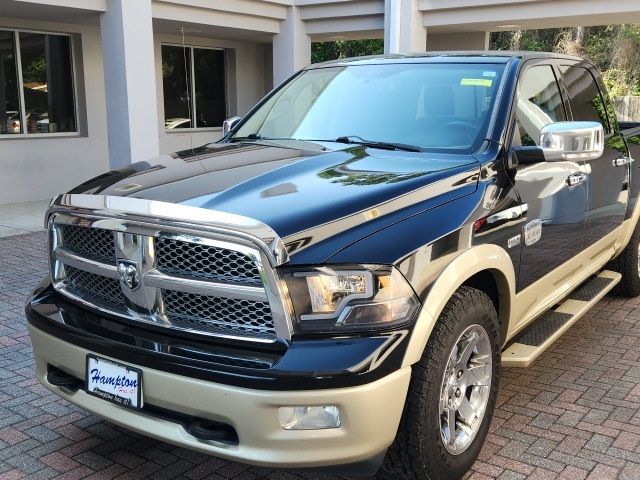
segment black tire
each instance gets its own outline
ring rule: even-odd
[[[490,299],[479,290],[463,286],[454,294],[445,307],[431,334],[421,360],[413,366],[412,377],[402,417],[396,439],[388,451],[382,467],[382,476],[388,478],[394,477],[409,480],[452,480],[461,478],[471,467],[478,455],[487,434],[495,405],[499,379],[501,354],[500,327],[495,308]],[[450,353],[463,332],[472,325],[481,325],[488,335],[491,346],[492,356],[491,382],[488,401],[482,421],[475,437],[466,450],[454,456],[446,449],[441,435],[439,405],[441,387]]]
[[[630,240],[628,244],[618,257],[614,259],[609,263],[608,268],[621,274],[623,279],[614,287],[613,292],[616,295],[631,298],[640,295],[640,274],[639,265],[640,243],[640,222],[635,228]]]

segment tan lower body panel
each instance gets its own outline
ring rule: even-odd
[[[383,451],[391,444],[396,434],[407,392],[411,371],[409,366],[367,385],[335,389],[296,391],[263,391],[230,386],[194,379],[136,365],[130,365],[142,369],[143,401],[157,406],[191,415],[224,422],[233,426],[238,433],[239,445],[231,446],[216,442],[199,440],[189,434],[181,425],[118,406],[88,395],[82,390],[70,393],[48,383],[46,379],[47,363],[55,366],[81,379],[85,379],[86,355],[91,352],[61,340],[31,326],[30,328],[39,382],[62,398],[114,423],[151,437],[227,459],[263,466],[296,468],[328,466],[352,463],[368,459]],[[285,430],[280,425],[277,414],[279,407],[291,405],[338,405],[343,423],[336,429],[297,431]]]
[[[508,331],[507,340],[513,338],[536,318],[562,300],[585,280],[599,271],[614,256],[615,244],[621,234],[621,227],[618,227],[603,238],[581,252],[573,258],[522,291],[516,294],[513,303],[514,307],[512,313]]]
[[[502,365],[506,367],[527,367],[543,352],[548,348],[580,318],[594,305],[608,293],[621,280],[621,276],[618,272],[604,271],[597,276],[603,279],[611,279],[611,282],[591,299],[588,301],[579,300],[568,298],[553,311],[562,314],[570,315],[570,318],[547,339],[540,345],[531,345],[515,342],[502,352]]]

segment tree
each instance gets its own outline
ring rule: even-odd
[[[589,57],[603,73],[603,77],[612,96],[640,95],[640,25],[611,25],[602,26],[559,28],[532,30],[501,31],[492,33],[490,43],[492,50],[516,50],[549,51]],[[313,63],[342,58],[382,54],[384,49],[383,39],[374,40],[344,40],[329,42],[313,43],[311,59]]]
[[[312,44],[311,59],[312,63],[315,63],[343,58],[373,55],[378,55],[384,53],[384,43],[382,39],[374,40],[343,40],[328,42],[318,42]]]
[[[492,50],[518,50],[549,51],[589,57],[603,73],[603,77],[612,96],[640,95],[640,25],[614,25],[612,26],[578,27],[534,30],[505,31],[492,33],[490,43]]]

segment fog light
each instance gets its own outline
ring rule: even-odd
[[[339,428],[341,423],[339,410],[337,406],[327,405],[329,406],[298,406],[280,407],[278,411],[279,420],[283,429],[288,430],[311,430],[320,429]]]

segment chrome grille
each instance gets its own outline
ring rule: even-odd
[[[113,235],[111,231],[99,228],[92,228],[74,225],[65,225],[61,228],[62,238],[62,246],[68,250],[80,256],[105,263],[115,264],[115,251]]]
[[[96,300],[102,305],[112,305],[124,309],[126,305],[124,297],[118,281],[113,279],[83,271],[67,265],[65,266],[66,276],[66,282],[71,293]]]
[[[257,267],[253,259],[243,253],[229,249],[195,243],[191,243],[162,237],[156,240],[157,267],[159,271],[171,275],[201,278],[226,283],[233,283],[253,285],[262,285],[262,280]]]
[[[267,282],[274,284],[275,278],[269,258],[243,236],[235,244],[233,234],[224,234],[222,238],[167,232],[166,225],[154,225],[149,221],[121,224],[109,218],[98,218],[100,227],[92,227],[97,218],[81,217],[74,213],[61,212],[51,216],[52,277],[55,289],[90,308],[98,308],[135,322],[145,322],[161,327],[207,335],[243,338],[255,341],[273,341],[278,337],[289,338],[288,326],[282,322],[282,305],[273,314],[273,292],[267,288]],[[135,282],[125,282],[126,271],[132,268],[136,271]],[[88,226],[76,225],[80,220]],[[115,230],[105,229],[105,224]]]
[[[216,333],[234,333],[241,336],[248,336],[264,338],[271,338],[275,329],[271,315],[269,303],[207,296],[183,292],[162,290],[165,303],[165,314],[171,320],[172,324],[182,324],[187,328]]]

